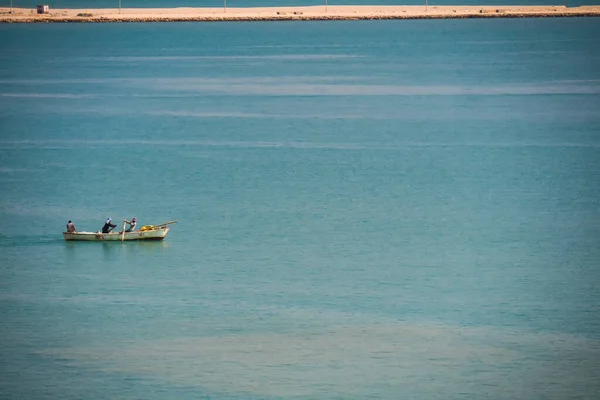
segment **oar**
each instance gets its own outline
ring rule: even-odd
[[[126,220],[124,220],[121,239],[122,243],[124,241],[125,229],[126,224]]]
[[[169,221],[164,223],[153,225],[156,229],[156,227],[161,227],[178,222],[177,220],[172,220],[174,221]]]

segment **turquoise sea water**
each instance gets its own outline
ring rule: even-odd
[[[600,291],[600,20],[570,19],[133,24],[0,25],[0,219],[5,226],[0,238],[0,398],[14,399],[596,399],[600,391]],[[80,230],[97,231],[107,216],[118,222],[136,215],[141,225],[179,219],[163,243],[65,243],[60,235],[70,218]]]

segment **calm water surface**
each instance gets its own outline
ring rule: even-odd
[[[600,21],[596,19],[523,19],[515,20],[294,22],[270,23],[30,25],[0,26],[0,219],[6,227],[0,237],[0,397],[11,399],[400,399],[597,399],[600,392],[600,291]],[[107,216],[117,222],[137,216],[140,225],[179,220],[163,243],[65,243],[60,233],[71,218],[80,230],[97,231]]]

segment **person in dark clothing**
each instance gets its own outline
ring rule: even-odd
[[[67,232],[70,233],[77,233],[75,225],[73,224],[71,220],[69,220],[67,226]]]
[[[110,233],[116,226],[117,225],[111,224],[111,218],[108,218],[102,228],[102,233]]]

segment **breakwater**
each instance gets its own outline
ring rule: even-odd
[[[453,6],[427,7],[418,6],[313,6],[309,7],[288,7],[231,9],[221,8],[128,9],[103,9],[83,10],[61,9],[51,10],[47,13],[39,14],[33,9],[0,9],[0,22],[9,23],[93,23],[116,22],[203,22],[226,21],[265,21],[364,20],[417,19],[511,18],[600,17],[600,6],[586,6],[569,8],[564,6],[517,6],[495,7]]]

